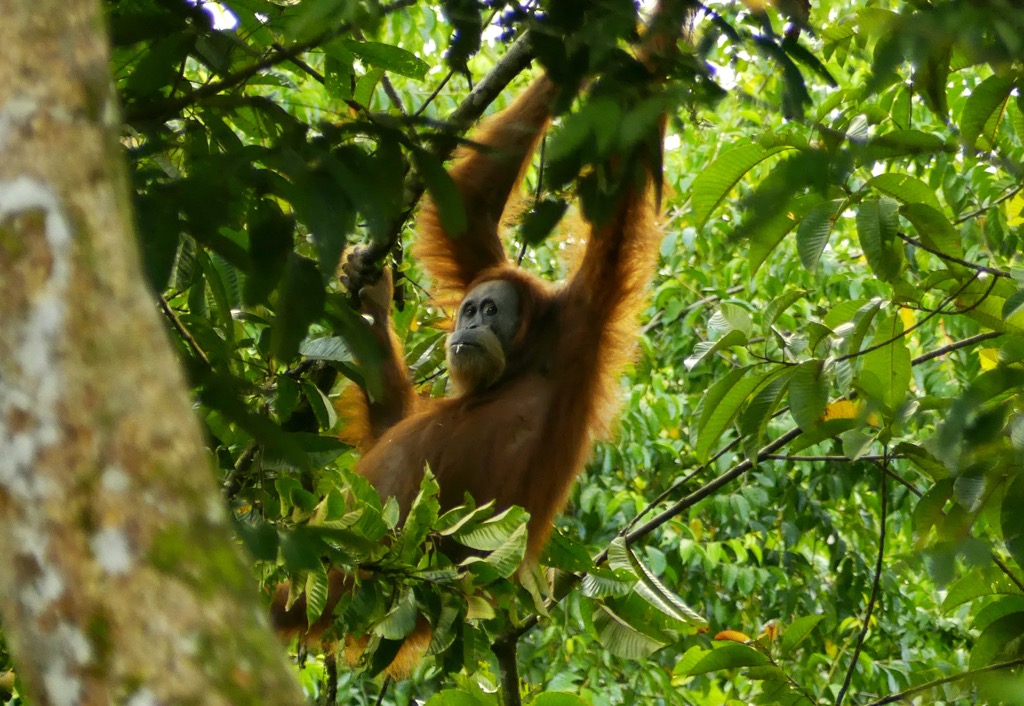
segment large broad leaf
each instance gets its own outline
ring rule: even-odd
[[[971,669],[981,668],[1003,659],[1010,659],[1020,656],[1022,649],[1020,637],[1024,634],[1024,612],[1015,612],[996,620],[987,627],[977,639],[971,651],[969,665]]]
[[[786,394],[792,368],[785,367],[773,372],[765,378],[762,385],[751,398],[739,418],[739,430],[743,440],[743,449],[747,459],[756,464],[758,453],[765,435],[768,423]]]
[[[906,397],[911,377],[911,357],[904,338],[902,321],[898,314],[893,314],[880,321],[877,327],[870,348],[885,343],[881,347],[866,353],[861,359],[861,369],[858,379],[859,385],[869,398],[879,401],[890,409],[894,408]]]
[[[506,544],[529,518],[529,514],[519,507],[512,507],[494,517],[474,525],[461,525],[452,534],[457,541],[466,546],[483,551],[494,551]]]
[[[501,578],[508,578],[515,572],[524,559],[527,543],[527,529],[525,524],[520,524],[505,542],[483,557],[477,556],[470,557],[460,564],[465,567],[475,575],[478,585],[485,585]]]
[[[871,188],[903,203],[922,203],[941,211],[941,207],[935,195],[935,190],[930,187],[918,178],[909,175],[892,172],[888,172],[874,177],[866,182],[866,186]]]
[[[659,579],[639,560],[622,537],[618,537],[610,544],[608,555],[609,565],[614,569],[625,569],[633,572],[639,580],[634,589],[643,599],[660,612],[672,619],[699,628],[707,627],[707,621],[688,606],[673,592],[661,583]]]
[[[281,291],[281,296],[277,309],[277,317],[271,332],[271,349],[276,359],[284,361],[291,360],[298,352],[299,345],[305,336],[310,324],[319,317],[323,309],[326,297],[320,272],[312,261],[292,254],[287,260]]]
[[[780,146],[772,148],[765,148],[757,144],[748,144],[724,153],[697,176],[694,181],[691,199],[695,219],[700,228],[705,224],[714,210],[749,171],[762,162],[770,157],[796,148],[789,146]]]
[[[794,369],[790,379],[789,389],[790,411],[797,425],[805,432],[815,427],[824,415],[828,399],[828,386],[824,371],[824,362],[819,360],[812,360],[802,363]]]
[[[763,666],[769,663],[769,658],[754,647],[736,642],[724,642],[703,656],[687,671],[690,676],[726,669]]]
[[[899,211],[914,227],[924,244],[928,247],[943,254],[959,258],[963,258],[963,247],[960,235],[953,225],[943,213],[931,206],[921,203],[903,205]]]
[[[746,334],[739,330],[733,330],[725,335],[714,341],[700,341],[694,347],[693,352],[682,362],[687,370],[691,370],[707,357],[719,351],[735,346],[740,346],[744,345],[748,342],[748,338]]]
[[[384,618],[374,628],[374,633],[388,640],[399,640],[410,634],[415,627],[418,613],[414,593],[409,588],[402,588],[394,605]]]
[[[665,645],[665,643],[640,632],[633,627],[623,618],[604,605],[598,605],[594,615],[594,627],[603,646],[615,655],[624,659],[636,660],[645,658]]]
[[[801,222],[811,210],[821,202],[821,197],[817,193],[792,199],[784,208],[757,223],[757,227],[744,226],[743,230],[750,244],[748,258],[751,275],[755,274],[767,258],[782,241],[789,232]]]
[[[328,580],[326,568],[322,564],[316,569],[308,572],[305,583],[306,605],[306,615],[309,626],[315,623],[321,616],[326,606],[328,595]]]
[[[710,387],[700,402],[697,411],[699,415],[697,424],[691,426],[691,434],[696,445],[698,436],[708,424],[717,407],[728,392],[746,375],[752,370],[752,366],[732,370]]]
[[[780,643],[780,647],[783,653],[789,653],[801,643],[825,617],[824,615],[810,615],[796,619],[785,628]]]
[[[346,49],[369,65],[381,68],[407,77],[421,80],[425,78],[429,65],[410,52],[397,46],[376,42],[349,40],[342,40],[341,45]]]
[[[967,572],[959,579],[949,586],[947,594],[941,605],[941,612],[946,613],[968,602],[981,597],[996,595],[1019,595],[1019,590],[1012,581],[995,566],[991,566]]]
[[[857,210],[856,223],[861,246],[872,270],[882,279],[892,281],[899,273],[903,262],[902,249],[898,247],[896,240],[898,229],[897,203],[889,199],[871,199],[861,203]]]
[[[468,225],[467,215],[461,196],[451,178],[437,157],[425,150],[415,149],[412,154],[416,168],[437,208],[443,228],[450,237],[460,237],[466,232]]]
[[[813,272],[835,226],[836,221],[845,205],[845,199],[836,199],[824,202],[814,207],[801,221],[797,227],[797,247],[801,262],[806,269]]]
[[[975,88],[965,102],[960,121],[960,130],[965,143],[971,148],[992,149],[995,145],[996,134],[1006,110],[1008,102],[1014,87],[1014,80],[1008,76],[994,75],[987,78]]]
[[[722,435],[732,424],[750,395],[774,375],[774,371],[756,373],[752,372],[738,379],[711,405],[705,404],[694,452],[703,462],[708,460],[716,443]]]

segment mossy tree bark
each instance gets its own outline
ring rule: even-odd
[[[302,695],[261,608],[250,572],[231,536],[227,514],[218,493],[180,369],[159,322],[153,296],[144,286],[131,224],[127,185],[117,139],[120,123],[108,73],[108,46],[98,0],[14,0],[5,3],[0,31],[4,59],[0,64],[0,612],[22,682],[35,704],[301,704]]]

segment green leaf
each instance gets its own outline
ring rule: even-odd
[[[722,379],[731,383],[727,390],[718,389],[720,384],[714,385],[714,399],[704,402],[703,412],[699,425],[699,430],[694,452],[701,461],[707,461],[711,456],[714,446],[722,435],[732,424],[738,415],[741,408],[753,392],[773,374],[770,372],[745,375],[733,381],[732,376]],[[748,368],[745,372],[754,372]]]
[[[516,532],[529,518],[529,514],[519,507],[511,507],[496,516],[474,525],[456,527],[455,532],[449,532],[459,543],[477,550],[488,551],[493,551],[506,544]]]
[[[733,330],[715,341],[700,341],[694,347],[693,352],[682,362],[687,370],[691,370],[707,357],[719,351],[735,346],[740,346],[745,345],[748,341],[748,336],[739,330]]]
[[[472,693],[458,689],[444,689],[432,695],[427,701],[425,706],[495,706],[496,701],[485,700]]]
[[[344,101],[354,100],[355,76],[351,56],[346,60],[340,59],[330,53],[325,59],[324,65],[325,81],[324,85],[329,95],[333,98]]]
[[[527,543],[527,530],[526,525],[522,524],[515,529],[505,542],[483,557],[473,556],[464,560],[461,564],[475,574],[478,585],[485,585],[501,578],[508,578],[516,571],[524,559]]]
[[[768,424],[787,391],[792,369],[788,367],[781,367],[768,375],[763,384],[752,397],[740,416],[739,423],[739,430],[743,440],[743,449],[746,456],[752,463],[757,464],[757,456],[762,444]]]
[[[726,302],[719,306],[709,321],[708,325],[710,329],[720,332],[725,332],[737,329],[749,337],[752,329],[751,316],[746,308],[731,302]]]
[[[896,278],[900,271],[903,263],[902,250],[896,242],[896,235],[899,227],[896,203],[888,199],[871,199],[863,202],[858,206],[856,220],[860,243],[870,267],[883,280],[890,281]]]
[[[873,337],[871,347],[887,341],[891,342],[862,356],[858,384],[868,397],[881,402],[890,409],[894,409],[904,398],[908,392],[911,376],[911,356],[904,337],[902,320],[896,312],[879,322]]]
[[[305,396],[321,429],[325,430],[329,430],[333,428],[337,421],[337,414],[332,403],[320,389],[312,381],[304,381],[302,385]]]
[[[949,586],[947,593],[940,607],[943,613],[947,613],[968,602],[981,597],[996,595],[1020,595],[1019,591],[1009,578],[993,565],[982,569],[977,569],[966,573],[959,579]]]
[[[952,40],[940,40],[933,42],[929,49],[928,54],[923,61],[919,61],[914,74],[914,83],[922,89],[921,94],[929,108],[941,119],[945,121],[949,112],[946,91],[949,84],[950,65],[952,54]]]
[[[353,100],[358,104],[370,108],[375,88],[378,83],[385,73],[385,69],[381,68],[372,68],[356,81],[356,86],[353,95]]]
[[[635,660],[644,659],[666,644],[635,629],[606,605],[599,605],[595,611],[594,620],[594,626],[601,644],[613,654],[624,659]]]
[[[768,657],[752,646],[735,642],[725,642],[715,646],[713,650],[701,657],[699,661],[688,670],[688,674],[692,676],[725,669],[763,666],[770,663]]]
[[[960,129],[963,140],[969,148],[991,149],[995,147],[996,134],[1007,107],[1015,82],[1013,78],[1001,75],[994,75],[987,78],[974,88],[964,105],[960,121]]]
[[[1006,320],[1018,313],[1024,306],[1024,289],[1019,289],[1005,299],[1002,310],[1002,318]]]
[[[597,569],[586,574],[581,583],[581,590],[584,595],[591,598],[603,598],[611,596],[622,596],[627,594],[633,589],[637,580],[634,575],[629,575],[624,572],[601,569]]]
[[[410,52],[402,48],[378,42],[358,41],[349,39],[341,42],[342,46],[367,64],[414,79],[421,80],[425,78],[430,66]]]
[[[707,627],[707,621],[683,602],[681,598],[662,584],[658,579],[637,557],[622,537],[617,537],[609,547],[608,556],[609,565],[614,569],[627,569],[639,578],[634,590],[648,603],[663,614],[675,620],[697,628]]]
[[[520,230],[521,236],[524,242],[529,245],[536,245],[544,241],[561,219],[568,208],[568,201],[546,197],[535,204],[523,220]]]
[[[866,187],[873,189],[904,203],[921,203],[941,211],[941,207],[935,195],[935,191],[921,180],[909,175],[892,172],[888,172],[874,177],[866,182]]]
[[[450,237],[459,237],[465,233],[468,226],[467,216],[462,198],[453,181],[437,157],[425,150],[415,149],[412,154],[416,168],[437,208],[443,228]]]
[[[746,224],[740,228],[750,241],[748,258],[751,275],[757,272],[768,257],[787,235],[806,215],[815,206],[821,202],[821,197],[815,194],[792,199],[786,206],[766,218],[761,219],[754,228]]]
[[[415,627],[418,615],[414,593],[409,589],[404,587],[399,590],[399,595],[393,606],[382,620],[374,626],[373,632],[382,637],[389,640],[398,640],[402,639],[411,633]]]
[[[694,217],[699,227],[703,227],[714,210],[749,171],[765,160],[780,153],[797,149],[791,146],[780,146],[772,148],[765,148],[757,144],[748,144],[722,154],[710,165],[698,174],[693,184],[691,198]]]
[[[320,270],[324,283],[333,280],[349,234],[355,225],[355,213],[347,199],[339,198],[339,184],[327,170],[318,169],[310,171],[302,171],[295,178],[295,185],[291,192],[291,197],[300,218],[310,229]]]
[[[283,213],[277,203],[270,199],[263,198],[249,211],[247,218],[247,230],[249,237],[249,255],[253,265],[245,282],[244,299],[246,303],[263,303],[277,285],[284,273],[289,254],[293,245],[294,232],[296,223],[294,217]]]
[[[323,614],[328,598],[328,579],[326,567],[321,564],[318,568],[308,572],[305,583],[306,605],[306,615],[309,626],[315,623]]]
[[[790,379],[789,388],[790,411],[797,425],[806,432],[818,425],[825,411],[828,400],[828,387],[824,372],[824,362],[819,360],[811,360],[800,364],[794,369]]]
[[[780,649],[785,654],[790,652],[806,639],[817,625],[824,619],[825,615],[812,615],[808,616],[804,616],[795,620],[785,627],[780,643]]]
[[[963,258],[963,248],[960,234],[945,215],[931,206],[920,203],[903,205],[899,211],[915,228],[925,245],[944,254],[959,258]]]
[[[969,662],[969,669],[975,669],[982,668],[1002,659],[1017,657],[1020,653],[1020,639],[1024,632],[1024,612],[1015,612],[998,619],[988,626],[976,640],[972,649]]]
[[[344,338],[337,336],[330,336],[304,340],[299,347],[299,353],[308,359],[350,363],[354,361],[354,357]]]
[[[944,152],[955,151],[946,144],[940,136],[914,129],[901,129],[885,133],[871,139],[863,146],[859,155],[861,162],[866,163],[893,159],[906,156],[929,156]],[[898,112],[898,108],[894,106],[893,112]]]
[[[815,271],[819,259],[835,226],[836,221],[845,205],[846,201],[841,198],[824,202],[816,206],[802,219],[797,227],[797,247],[801,262],[808,271]]]
[[[277,315],[271,334],[271,352],[278,360],[287,361],[292,360],[298,352],[299,345],[305,336],[310,324],[319,317],[323,309],[326,297],[320,272],[314,263],[307,259],[293,255],[288,258],[283,281],[280,301],[277,308]]]
[[[530,706],[589,706],[589,702],[583,699],[575,694],[566,692],[546,692],[538,695],[530,704]]]
[[[1000,521],[1003,535],[1003,540],[1018,566],[1024,566],[1024,510],[1024,474],[1016,476],[1007,490],[1002,502]]]
[[[764,310],[762,317],[762,331],[766,337],[770,335],[772,327],[782,313],[788,309],[791,305],[808,295],[810,290],[802,289],[794,289],[788,291],[776,298],[772,300]]]

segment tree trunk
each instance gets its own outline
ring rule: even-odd
[[[301,704],[304,698],[266,621],[249,569],[233,539],[181,373],[159,321],[153,296],[144,286],[130,219],[127,182],[118,147],[118,107],[110,84],[105,29],[98,0],[5,0],[0,7],[0,300],[0,612],[20,677],[34,704]]]

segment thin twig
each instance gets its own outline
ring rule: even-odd
[[[1006,271],[972,262],[958,257],[947,254],[920,241],[910,237],[900,231],[895,234],[901,239],[907,243],[930,253],[943,260],[964,266],[977,272],[984,272],[999,277],[1010,278],[1012,274]]]
[[[971,276],[957,291],[945,297],[938,307],[913,325],[908,327],[898,334],[878,343],[855,352],[847,354],[836,359],[836,362],[848,360],[859,357],[883,348],[908,335],[931,319],[941,314],[961,314],[972,310],[981,304],[990,295],[995,284],[998,280],[994,279],[985,293],[969,306],[954,312],[945,311],[944,307],[955,300],[974,282],[978,279],[978,272]]]
[[[975,676],[980,674],[1014,668],[1024,665],[1024,657],[991,665],[981,668],[970,670],[931,681],[869,703],[864,706],[881,706],[907,700],[920,693],[943,685]]]
[[[953,221],[953,225],[959,225],[976,217],[983,215],[989,210],[995,206],[1013,197],[1024,189],[1024,184],[1012,188],[1002,195],[991,202],[987,205],[980,208],[975,211],[967,213]]]
[[[849,667],[845,676],[843,684],[836,698],[836,706],[840,706],[848,690],[854,673],[856,669],[860,653],[867,635],[880,588],[880,580],[884,559],[888,497],[887,468],[889,459],[885,458],[879,465],[880,472],[880,524],[877,556],[871,591],[863,620],[862,627],[857,639]]]
[[[170,119],[186,107],[197,104],[211,97],[242,84],[254,75],[285,62],[291,61],[300,55],[315,48],[336,37],[351,31],[355,24],[346,22],[335,28],[321,33],[309,40],[297,43],[283,51],[274,52],[264,59],[238,71],[219,81],[202,86],[181,97],[146,105],[140,109],[127,114],[127,122]],[[415,5],[419,0],[397,0],[391,4],[381,8],[380,17],[386,16]]]
[[[165,298],[161,295],[158,299],[161,309],[167,318],[171,321],[175,328],[188,345],[193,351],[207,366],[212,366],[208,357],[191,334],[176,315]]]
[[[911,361],[911,365],[915,366],[954,351],[974,345],[981,342],[1002,336],[1005,332],[995,331],[983,333],[958,341],[949,344],[924,354],[915,358]]]

